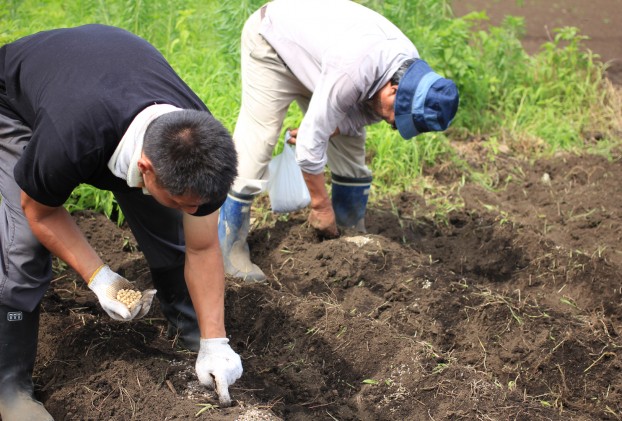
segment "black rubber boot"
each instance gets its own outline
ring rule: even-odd
[[[192,351],[198,352],[200,344],[200,332],[197,317],[185,282],[184,271],[184,266],[183,265],[169,269],[151,269],[153,284],[157,291],[156,296],[159,301],[161,309],[168,322],[167,336],[170,338],[176,338],[180,346]]]
[[[37,349],[39,322],[39,306],[31,313],[14,309],[8,306],[0,305],[0,414],[2,421],[53,421],[52,417],[40,402],[35,400],[32,376]]]

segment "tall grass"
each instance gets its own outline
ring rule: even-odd
[[[560,28],[554,32],[554,38],[543,45],[539,53],[528,56],[519,40],[524,34],[523,18],[507,17],[500,26],[484,26],[488,17],[481,11],[459,18],[453,17],[450,0],[357,0],[388,17],[415,43],[421,55],[439,73],[456,81],[461,95],[460,109],[452,126],[446,133],[423,134],[410,141],[403,140],[384,123],[368,128],[368,149],[376,190],[382,194],[410,188],[426,166],[455,158],[449,141],[485,136],[526,154],[546,153],[560,149],[580,148],[584,146],[584,134],[597,129],[606,138],[621,126],[619,122],[611,122],[610,115],[620,115],[611,108],[615,105],[603,83],[603,66],[594,55],[582,48],[584,37],[574,28]],[[239,36],[245,20],[265,0],[205,1],[177,0],[152,1],[140,0],[89,0],[63,1],[5,0],[0,12],[0,45],[34,32],[59,27],[67,27],[96,22],[125,28],[148,40],[160,50],[191,88],[203,99],[210,109],[231,131],[234,127],[240,102],[239,65]],[[67,207],[95,206],[113,198],[81,187],[73,196]],[[297,126],[302,116],[297,107],[292,107],[286,121],[286,126]]]

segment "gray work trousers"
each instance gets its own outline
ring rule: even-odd
[[[21,208],[21,190],[14,179],[13,170],[32,134],[31,129],[19,121],[0,114],[0,194],[2,198],[0,205],[0,295],[0,303],[24,311],[31,312],[38,305],[50,284],[52,277],[51,255],[33,234]],[[182,212],[162,206],[149,195],[144,195],[140,188],[131,191],[113,192],[148,264],[151,269],[170,269],[184,264],[185,244],[183,233]],[[185,282],[183,278],[170,282]]]

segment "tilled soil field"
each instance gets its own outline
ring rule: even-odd
[[[71,272],[61,269],[43,303],[41,342],[35,376],[39,396],[57,420],[153,420],[196,419],[227,420],[281,419],[294,420],[622,420],[622,294],[620,281],[622,222],[622,160],[566,155],[530,164],[500,157],[498,180],[513,180],[491,191],[469,182],[457,191],[465,206],[436,221],[427,216],[435,213],[422,196],[406,192],[387,203],[373,203],[367,215],[368,234],[345,233],[339,239],[320,241],[305,224],[305,212],[284,217],[271,216],[251,234],[250,245],[256,261],[270,278],[264,285],[227,280],[227,327],[233,348],[242,355],[245,373],[231,390],[234,407],[218,409],[216,396],[198,385],[193,368],[196,355],[179,350],[165,335],[165,323],[156,305],[143,321],[127,324],[112,321],[100,309],[93,294]],[[146,266],[129,232],[98,215],[83,212],[75,217],[100,253],[116,269],[145,287],[150,281]],[[455,181],[459,175],[445,169],[427,175],[438,183]]]
[[[55,279],[43,302],[39,352],[35,372],[36,392],[56,420],[78,421],[93,420],[396,420],[622,420],[622,285],[619,273],[622,262],[622,151],[609,160],[601,157],[562,155],[531,164],[501,155],[487,169],[495,188],[487,189],[473,183],[459,184],[461,174],[445,166],[429,169],[426,175],[438,188],[452,192],[454,201],[464,205],[448,213],[428,197],[409,192],[369,205],[366,235],[345,232],[339,239],[321,241],[306,227],[304,211],[283,217],[256,211],[256,227],[249,238],[254,259],[269,276],[267,284],[253,284],[227,279],[227,328],[233,348],[242,356],[245,374],[230,390],[235,405],[218,409],[216,395],[200,386],[194,373],[195,354],[181,350],[165,335],[166,325],[156,302],[148,316],[136,323],[117,323],[107,317],[83,282],[59,263]],[[493,20],[503,15],[505,5],[511,13],[526,15],[528,33],[525,44],[530,49],[549,38],[551,25],[578,25],[591,39],[587,44],[611,63],[607,73],[614,82],[620,82],[620,0],[528,2],[488,2]],[[150,285],[149,272],[130,232],[97,214],[85,212],[74,217],[108,264],[144,288]],[[475,166],[482,156],[478,142],[456,146]],[[486,2],[472,0],[455,5],[460,13],[481,9]]]

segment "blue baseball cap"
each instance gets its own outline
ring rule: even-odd
[[[395,124],[401,136],[405,139],[409,139],[421,133],[435,131],[443,131],[449,126],[457,111],[459,102],[459,95],[457,87],[453,81],[442,77],[433,71],[424,60],[418,59],[406,70],[399,83],[394,104],[395,116]]]

